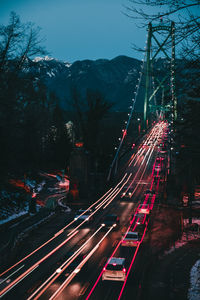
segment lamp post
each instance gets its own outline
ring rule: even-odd
[[[140,135],[141,129],[141,125],[140,120],[141,122],[140,118],[137,118],[138,124],[138,135]]]

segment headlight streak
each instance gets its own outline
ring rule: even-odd
[[[22,259],[10,267],[6,270],[1,273],[0,276],[1,277],[8,272],[21,263],[38,251],[53,240],[58,236],[63,233],[65,229],[66,229],[76,221],[73,220],[55,234],[54,235],[54,236],[37,248]],[[80,215],[79,216],[77,219],[84,214],[91,208],[104,198],[106,195],[112,191],[112,188],[111,188],[100,198],[88,208],[85,212]],[[122,179],[119,184],[120,184],[127,175],[127,172]]]
[[[134,165],[134,167],[137,163],[140,157],[145,151],[145,149],[141,148],[140,148],[137,153],[133,158],[129,164],[128,166],[129,168],[134,161],[136,157],[138,157]],[[144,142],[145,143],[147,143],[153,133],[154,132],[150,133],[150,136],[148,137],[147,138]]]
[[[99,206],[94,207],[97,208],[104,202],[105,204],[106,200],[108,201],[111,196],[115,193],[115,191],[120,184],[124,181],[126,176],[127,176],[127,174],[126,172],[122,179],[115,187],[112,191],[113,192],[109,194],[104,200],[105,201],[101,201],[103,202],[98,205]],[[132,176],[132,173],[131,174]]]
[[[109,196],[109,200],[108,198],[107,201],[106,205],[103,206],[103,210],[104,209],[114,200],[121,190],[122,189],[117,188],[117,189],[114,194],[110,197]]]
[[[136,156],[140,156],[144,153],[145,149],[141,148],[140,148],[135,156],[131,161],[128,166],[130,166],[133,162],[136,157]],[[156,128],[153,128],[149,134],[149,135],[143,143],[148,143],[148,141],[149,141],[156,130]],[[135,163],[134,166],[137,164],[139,157],[138,158]],[[140,153],[141,152],[143,153]]]
[[[114,200],[124,186],[128,181],[129,179],[132,175],[132,172],[128,177],[128,178],[119,190],[119,188],[117,188],[116,191],[114,191],[115,189],[112,190],[111,195],[111,201],[110,199],[110,195],[107,196],[106,199],[105,199],[98,205],[96,210],[92,213],[91,212],[90,217],[94,215],[107,201],[108,203],[102,208],[104,209]],[[70,232],[69,231],[68,236],[71,235],[71,234],[85,223],[87,222],[87,219],[82,222]],[[127,175],[127,172],[122,179],[118,184],[117,186],[122,183]]]
[[[81,252],[87,245],[92,238],[101,230],[103,226],[100,226],[77,251],[72,255],[59,267],[56,270],[41,286],[37,288],[37,290],[26,300],[31,300],[34,296],[34,300],[38,299],[53,282],[62,274],[65,270],[78,256]],[[62,270],[58,273],[57,270],[60,269]],[[37,296],[35,297],[35,295],[38,294]],[[42,287],[46,286],[45,287],[45,288]],[[40,291],[39,295],[38,293]]]
[[[73,221],[69,223],[55,234],[54,235],[54,236],[37,248],[26,256],[16,263],[10,267],[6,270],[1,273],[0,276],[1,277],[15,267],[24,261],[35,253],[41,249],[46,245],[49,243],[62,233],[64,232],[64,230],[68,228],[71,224],[75,222],[76,221]],[[86,210],[88,210],[98,203],[100,201],[110,192],[111,192],[112,188],[111,188],[99,199],[94,203]],[[79,218],[81,216],[80,214]]]
[[[102,202],[102,203],[98,204],[95,208],[95,209],[99,207],[103,202],[105,203],[106,201],[104,200],[108,200],[109,197],[114,193],[115,193],[115,191],[120,184],[124,181],[126,176],[127,176],[127,173],[125,173],[125,174],[121,180],[115,187],[112,191],[113,192],[109,194]],[[132,176],[132,173],[131,174]]]
[[[76,232],[65,240],[50,252],[41,259],[35,263],[34,264],[33,266],[29,267],[29,269],[28,269],[12,282],[2,290],[0,292],[0,296],[2,296],[10,290],[11,288],[17,284],[22,280],[28,275],[38,266],[45,260],[49,257],[59,249],[65,244],[74,236],[79,232],[77,230]]]
[[[145,143],[149,142],[148,141],[151,137],[156,129],[154,128],[150,134],[144,142]],[[139,150],[140,152],[141,150],[142,149],[142,152],[140,155],[141,156],[145,150],[144,148],[143,150],[141,147]],[[134,166],[137,164],[139,157],[138,158],[136,162],[135,162]],[[132,164],[132,163],[133,162],[129,163]]]
[[[101,239],[97,244],[83,260],[76,268],[68,277],[62,284],[59,288],[49,299],[50,300],[52,300],[58,297],[59,295],[67,286],[76,275],[77,273],[74,271],[77,269],[81,269],[84,265],[94,253],[98,248],[99,246],[106,237],[112,230],[114,227],[112,226]]]
[[[95,209],[99,209],[102,205],[103,204],[107,202],[116,192],[116,191],[120,189],[118,188],[114,188],[116,189],[113,189],[112,193],[111,193],[99,204],[97,204],[99,205],[95,207]]]
[[[125,191],[126,194],[127,192],[130,188],[136,179],[141,168],[142,168],[142,164],[141,164],[134,177],[128,187]],[[148,150],[143,159],[143,161],[145,160],[149,152],[149,150]],[[134,190],[131,195],[131,197],[132,197],[134,193],[138,186],[138,184],[137,184]],[[144,173],[143,171],[142,177],[141,175],[140,179],[141,181]],[[152,148],[151,153],[152,153],[154,148]],[[147,167],[147,162],[146,164],[145,171]]]
[[[56,237],[62,233],[67,227],[71,225],[72,222],[68,224],[56,234],[52,238],[36,249],[31,253],[21,260],[14,265],[12,266],[7,270],[3,272],[0,276],[4,275],[6,273],[20,263],[29,257],[37,251],[43,247],[51,241]],[[103,199],[110,191],[112,195],[112,188],[99,199],[94,203],[82,214],[80,216],[87,212],[87,211],[102,199]],[[20,269],[24,266],[21,266],[19,269],[14,272],[8,277],[10,277]],[[45,259],[52,254],[52,250],[50,253],[45,256]],[[127,173],[126,173],[121,181],[118,185],[122,182],[125,177],[126,177]],[[101,206],[107,201],[110,199],[105,200],[105,199],[101,202],[103,203]],[[72,232],[71,231],[69,239],[73,237],[72,234],[74,233]],[[25,271],[27,277],[30,274],[26,272]],[[30,270],[31,269],[30,267],[29,269],[31,273],[34,269]],[[38,265],[34,266],[31,268],[35,267],[35,268],[39,266]],[[17,283],[13,285],[13,283],[12,282],[12,287],[18,283],[17,281]],[[58,246],[59,247],[63,246],[62,245],[62,244]],[[157,186],[159,184],[159,180],[158,182]],[[23,278],[20,279],[20,280],[21,281]],[[42,259],[43,260],[39,262],[41,262],[44,260]],[[95,213],[94,211],[93,215]],[[55,250],[54,248],[53,252]],[[155,146],[154,147],[155,149]],[[155,198],[154,199],[155,201]]]
[[[129,180],[132,175],[132,172],[128,177],[127,179],[121,187],[121,188],[117,190],[117,192],[113,198],[111,198],[111,200],[107,202],[107,204],[102,208],[104,209],[110,204],[121,191],[126,184]]]
[[[63,228],[56,233],[53,237],[37,248],[32,252],[12,266],[0,274],[0,278],[2,276],[11,270],[22,262],[24,261],[38,251],[53,240],[62,233],[63,233],[65,229],[71,225],[71,224],[75,222],[76,221],[72,221]],[[91,208],[104,198],[106,195],[112,191],[112,188],[111,188],[99,199],[94,203],[82,214],[79,217],[85,213]],[[76,227],[73,231],[68,234],[68,236],[72,237],[74,232],[76,232],[77,228]],[[119,183],[118,185],[121,184],[121,183],[127,175],[127,172]],[[82,222],[78,228],[84,223],[88,220],[85,220],[85,222]],[[104,199],[102,202],[103,203],[101,206],[105,203]],[[8,276],[11,277],[15,272],[12,274]],[[96,210],[92,215],[95,213],[96,213],[97,210]],[[19,271],[21,268],[18,269],[18,270]],[[1,291],[0,294],[1,296]]]

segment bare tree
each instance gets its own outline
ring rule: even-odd
[[[3,25],[0,26],[0,70],[2,70],[8,60],[13,58],[18,48],[19,43],[21,43],[22,37],[22,26],[19,17],[13,12],[11,12],[10,17],[9,23],[7,26]]]
[[[16,66],[18,70],[22,67],[24,63],[26,58],[30,58],[36,55],[43,55],[47,53],[45,49],[40,45],[44,40],[40,35],[40,28],[35,26],[33,23],[24,23],[26,24],[21,23],[19,16],[15,12],[11,12],[10,16],[9,25],[0,25],[0,72],[8,65],[10,60],[16,61]]]
[[[130,4],[125,7],[127,13],[125,13],[128,17],[141,20],[141,26],[146,26],[148,22],[158,21],[163,22],[172,20],[176,22],[176,44],[182,43],[184,54],[197,56],[199,53],[200,45],[199,41],[200,33],[200,1],[198,0],[146,0],[128,0]]]

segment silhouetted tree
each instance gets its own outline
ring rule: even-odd
[[[77,123],[75,124],[78,129],[78,133],[77,135],[78,139],[82,139],[85,147],[90,153],[93,168],[96,164],[101,153],[103,156],[101,144],[105,142],[104,137],[102,134],[101,129],[102,122],[109,110],[112,106],[112,104],[107,102],[104,97],[100,92],[96,91],[87,90],[86,93],[85,99],[81,99],[75,88],[72,95],[73,106],[75,110]]]
[[[195,185],[199,183],[200,181],[199,167],[200,163],[200,138],[199,134],[200,124],[200,117],[199,119],[200,111],[200,103],[196,101],[188,100],[182,108],[182,119],[176,122],[175,142],[177,153],[176,165],[177,177],[178,181],[180,182],[182,186],[189,194],[189,206],[192,207],[192,202],[194,198]]]
[[[4,177],[6,173],[13,169],[19,169],[16,165],[20,165],[20,161],[23,162],[28,153],[30,154],[31,144],[26,145],[29,149],[25,149],[29,152],[24,152],[24,137],[30,136],[35,137],[36,132],[40,134],[42,130],[33,130],[33,128],[39,126],[39,118],[36,123],[34,114],[38,116],[42,114],[45,120],[45,115],[43,109],[43,103],[47,101],[47,97],[38,98],[41,93],[41,87],[39,92],[36,91],[36,83],[33,75],[29,73],[24,72],[24,63],[28,68],[29,58],[30,57],[37,54],[42,54],[46,51],[40,46],[41,40],[39,36],[39,29],[32,24],[29,23],[25,24],[21,23],[19,16],[12,12],[10,15],[9,25],[0,25],[0,137],[2,145],[1,150],[0,160],[2,171],[0,176]],[[37,139],[35,138],[34,145],[37,145]],[[27,130],[30,130],[28,135]]]

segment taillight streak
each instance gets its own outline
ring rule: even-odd
[[[110,261],[108,261],[105,266],[104,266],[95,283],[89,293],[86,299],[87,300],[89,299],[99,281],[103,273],[106,268],[106,267],[109,262]],[[113,257],[120,245],[124,240],[131,226],[134,221],[137,210],[135,211],[134,217],[129,226],[124,237],[117,245],[110,258],[110,259]],[[131,268],[136,256],[140,245],[143,240],[147,227],[148,223],[146,223],[146,226],[144,231],[143,236],[141,240],[136,249],[133,259],[129,268],[129,271],[127,272],[126,281]],[[151,152],[147,161],[146,167],[145,168],[140,179],[143,177],[145,170],[146,172],[147,165],[151,157],[155,147],[155,144],[152,148]],[[138,185],[137,185],[132,194],[133,195],[135,191],[136,190]],[[129,189],[132,184],[132,182],[127,189],[126,191],[126,193],[128,189]],[[121,293],[122,295],[123,290],[122,290],[120,294],[119,299],[121,298]],[[146,196],[145,199],[146,201],[148,198],[148,196]],[[135,229],[136,225],[135,223],[133,230]],[[123,289],[124,289],[126,282],[123,286]],[[151,198],[155,199],[155,196]]]
[[[148,223],[147,223],[142,237],[140,242],[139,242],[135,252],[132,260],[127,272],[126,277],[121,290],[119,295],[118,300],[120,300],[126,284],[127,280],[133,264],[134,262],[138,251],[141,243],[142,243],[143,240],[146,232]]]
[[[94,290],[100,279],[110,260],[108,261],[107,262],[102,269],[102,270],[99,275],[95,283],[89,293],[86,299],[87,300],[89,299]],[[110,259],[112,258],[118,249],[120,245],[126,236],[129,231],[130,228],[135,219],[135,216],[137,212],[137,209],[132,220],[127,230],[126,231],[126,232],[123,239],[119,241],[116,247],[111,255]]]

